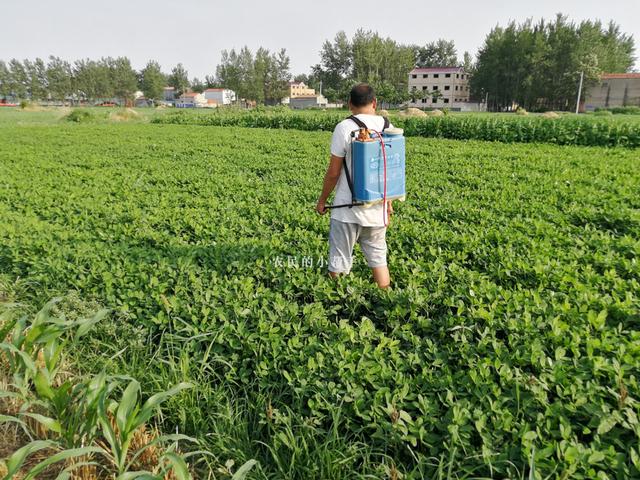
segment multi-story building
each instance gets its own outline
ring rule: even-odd
[[[598,108],[603,108],[629,106],[640,106],[640,73],[616,73],[614,74],[605,74],[601,75],[600,80],[595,86],[588,88],[585,95],[584,110],[588,111],[592,111]]]
[[[289,98],[304,97],[315,96],[315,89],[310,88],[303,82],[289,82]]]
[[[411,100],[409,106],[423,108],[437,108],[464,109],[470,98],[469,76],[462,67],[430,67],[428,68],[415,68],[409,73],[408,86],[410,92],[420,91],[420,94],[416,96],[415,101]]]

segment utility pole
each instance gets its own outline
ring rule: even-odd
[[[575,113],[578,114],[579,112],[580,98],[581,98],[583,82],[584,73],[585,72],[581,71],[580,78],[578,93],[576,104],[576,108]]]

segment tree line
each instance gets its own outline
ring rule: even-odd
[[[635,50],[633,36],[624,33],[613,21],[606,25],[599,21],[571,22],[565,15],[559,15],[552,21],[510,23],[505,27],[497,26],[487,35],[475,58],[465,51],[460,59],[454,41],[441,39],[421,45],[403,44],[372,31],[358,29],[350,39],[343,30],[322,44],[319,63],[313,66],[308,73],[291,76],[290,60],[285,49],[273,52],[261,47],[254,53],[248,48],[223,50],[214,74],[191,79],[183,65],[178,64],[165,74],[157,61],[150,61],[138,72],[126,57],[77,60],[71,63],[53,55],[47,59],[0,61],[0,96],[61,101],[70,98],[89,101],[116,97],[131,101],[136,90],[141,90],[148,100],[162,100],[165,85],[174,86],[177,96],[188,90],[200,92],[207,88],[222,87],[234,90],[238,97],[264,104],[277,104],[288,95],[288,82],[292,79],[303,82],[321,92],[331,101],[344,101],[353,83],[367,82],[373,85],[381,102],[393,105],[420,98],[422,90],[408,91],[409,72],[415,67],[463,66],[471,76],[471,96],[478,101],[486,99],[491,110],[507,109],[517,104],[531,110],[568,109],[575,105],[575,94],[580,73],[584,74],[585,86],[593,84],[602,72],[627,72],[633,67]]]
[[[465,65],[470,69],[472,62],[471,56],[467,51],[459,60],[454,42],[450,40],[440,39],[421,46],[413,44],[407,45],[399,43],[388,37],[384,38],[375,32],[358,29],[351,39],[341,30],[332,41],[328,40],[323,43],[320,53],[320,63],[313,66],[309,74],[296,77],[317,88],[322,87],[322,91],[329,100],[342,100],[348,96],[348,92],[354,83],[365,82],[372,84],[376,90],[380,102],[391,104],[399,104],[422,94],[421,92],[410,92],[408,86],[409,72],[416,67],[441,67],[459,65]]]
[[[415,66],[446,66],[458,63],[454,42],[442,40],[421,46],[404,46],[389,38],[383,38],[375,32],[358,30],[352,39],[348,39],[344,32],[339,32],[333,42],[327,40],[322,47],[320,64],[314,66],[309,74],[302,74],[292,77],[290,70],[290,59],[285,49],[273,52],[261,47],[254,53],[246,46],[239,50],[223,50],[214,75],[206,75],[203,82],[197,78],[190,79],[187,70],[179,63],[167,73],[163,72],[159,63],[151,59],[140,71],[136,71],[127,57],[76,60],[72,63],[52,55],[46,62],[41,59],[0,61],[0,96],[58,101],[73,99],[80,101],[92,101],[115,98],[131,101],[136,90],[142,91],[145,97],[152,101],[162,100],[164,86],[173,86],[177,96],[187,91],[202,92],[205,88],[222,87],[234,90],[239,98],[269,105],[280,103],[288,94],[288,85],[290,80],[303,81],[321,91],[331,101],[343,101],[354,83],[366,80],[374,85],[382,102],[400,103],[410,98],[407,86],[408,72]],[[465,53],[465,61],[470,62],[470,55]]]
[[[612,22],[606,25],[599,21],[570,22],[565,15],[558,15],[552,22],[541,20],[535,24],[530,20],[520,24],[512,22],[505,27],[496,26],[488,35],[478,53],[475,64],[471,72],[471,96],[480,99],[487,98],[490,110],[503,110],[516,104],[530,110],[565,110],[574,108],[580,76],[583,71],[585,88],[597,82],[599,75],[606,72],[628,72],[635,63],[633,37],[622,32],[619,26]]]
[[[222,87],[234,89],[242,98],[267,103],[277,103],[288,94],[289,68],[289,58],[283,48],[276,54],[262,47],[254,54],[245,46],[238,55],[235,51],[223,52],[223,63],[217,67],[217,76],[207,75],[203,81],[197,78],[189,79],[188,72],[180,62],[167,73],[163,72],[159,63],[152,59],[139,71],[135,70],[127,57],[104,57],[98,60],[86,59],[78,60],[73,63],[55,56],[50,56],[47,61],[40,58],[20,60],[12,59],[7,62],[0,60],[0,97],[60,102],[69,101],[97,101],[117,98],[129,103],[133,100],[136,91],[141,90],[148,101],[163,101],[165,86],[173,86],[176,97],[187,91],[202,92],[207,88]],[[236,63],[236,58],[240,58],[239,69]]]

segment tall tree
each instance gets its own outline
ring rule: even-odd
[[[416,53],[416,67],[446,67],[458,65],[457,53],[454,41],[450,40],[440,39],[436,41],[428,43],[423,47],[418,47]]]
[[[323,44],[320,53],[321,63],[312,68],[312,74],[318,83],[322,81],[323,91],[326,97],[332,101],[340,100],[344,98],[345,91],[348,91],[349,85],[353,83],[351,77],[353,56],[351,43],[344,31],[340,31],[336,35],[333,41],[326,40]]]
[[[0,60],[0,96],[5,98],[11,94],[10,87],[11,78],[10,77],[11,72],[5,61]]]
[[[111,73],[111,65],[112,59],[106,58],[102,58],[98,61],[87,59],[76,61],[73,68],[75,83],[75,88],[79,97],[89,101],[94,101],[100,99],[107,99],[111,98],[115,95],[113,81]]]
[[[290,59],[284,48],[272,55],[272,68],[268,93],[269,102],[279,103],[288,95],[288,84],[291,79],[290,66]]]
[[[520,25],[512,22],[505,27],[497,26],[488,34],[477,56],[477,62],[471,79],[472,97],[483,98],[488,95],[490,108],[500,110],[520,104],[528,109],[572,109],[575,105],[575,96],[581,72],[585,75],[585,87],[594,84],[602,72],[625,72],[634,64],[634,51],[633,38],[621,32],[619,27],[612,23],[605,27],[598,21],[586,21],[576,24],[563,15],[559,15],[551,23],[543,20],[534,25],[530,19]]]
[[[190,82],[192,91],[197,93],[201,93],[204,91],[205,87],[204,83],[199,79],[199,78],[195,77]]]
[[[239,97],[247,99],[257,101],[261,94],[256,88],[254,66],[255,68],[254,58],[252,53],[248,47],[244,46],[240,51],[238,58],[238,63],[240,76]]]
[[[69,97],[73,92],[72,83],[73,73],[70,63],[56,56],[50,56],[46,68],[46,72],[49,94],[53,100],[63,101]]]
[[[216,70],[216,79],[215,83],[232,90],[236,92],[237,95],[240,99],[241,91],[241,84],[242,80],[241,75],[241,69],[238,55],[234,49],[230,51],[224,50],[221,53],[221,61]]]
[[[13,97],[22,98],[26,98],[27,92],[28,77],[24,67],[20,61],[16,59],[11,59],[8,64],[9,70],[8,90]]]
[[[47,98],[48,92],[47,70],[44,62],[41,58],[37,58],[33,61],[26,59],[23,62],[27,79],[27,88],[29,95],[32,100],[41,100]]]
[[[255,56],[245,45],[238,54],[234,49],[230,51],[223,51],[221,61],[216,70],[217,74],[216,83],[226,88],[234,90],[238,97],[266,104],[278,104],[288,93],[288,82],[291,77],[289,70],[290,61],[285,49],[281,49],[278,53],[272,53],[268,49],[261,47],[256,51]]]
[[[168,78],[168,85],[174,87],[176,96],[177,97],[181,95],[186,92],[189,87],[188,73],[182,64],[183,63],[178,63],[172,70]]]
[[[130,61],[127,57],[119,57],[111,60],[111,73],[114,93],[116,97],[118,97],[124,100],[125,104],[129,105],[132,101],[137,88],[137,75],[135,71],[132,67]]]
[[[465,51],[463,55],[462,66],[464,68],[465,72],[471,73],[472,72],[474,68],[474,64],[472,56],[468,51]]]
[[[206,75],[205,78],[205,83],[204,81],[205,88],[214,88],[217,86],[217,82],[215,76],[213,75]]]
[[[387,97],[396,99],[402,97],[406,97],[408,93],[407,89],[408,73],[414,66],[414,47],[399,44],[390,38],[383,38],[376,32],[359,29],[351,40],[342,32],[338,33],[333,42],[325,41],[320,54],[322,63],[312,68],[312,78],[317,82],[322,81],[324,94],[331,100],[345,100],[352,85],[356,82],[370,82],[380,91],[390,92],[389,88],[394,89],[394,94],[387,93]]]
[[[158,62],[151,60],[146,65],[141,71],[140,80],[140,88],[146,98],[155,102],[156,101],[163,99],[163,90],[166,84],[166,76],[162,73],[160,65]]]

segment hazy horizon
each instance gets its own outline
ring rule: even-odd
[[[127,2],[120,0],[91,4],[77,0],[62,0],[54,3],[41,0],[25,0],[18,3],[5,5],[3,9],[3,27],[0,31],[0,60],[56,56],[71,61],[87,57],[95,59],[105,56],[128,56],[136,69],[142,68],[149,59],[157,60],[166,72],[181,61],[189,73],[189,78],[197,77],[203,80],[206,74],[214,74],[222,50],[247,46],[254,51],[261,45],[273,51],[285,47],[291,59],[291,74],[308,73],[311,66],[319,62],[319,52],[324,41],[332,38],[342,29],[350,36],[359,28],[376,31],[401,43],[422,45],[440,38],[454,41],[460,58],[466,50],[475,56],[487,33],[497,24],[506,25],[511,19],[521,23],[530,17],[534,20],[554,18],[556,13],[564,13],[575,23],[585,19],[617,22],[624,32],[634,36],[637,57],[640,53],[640,3],[629,0],[612,0],[605,3],[588,5],[576,0],[541,0],[532,4],[510,4],[501,0],[487,0],[480,6],[469,0],[459,0],[455,9],[434,13],[439,4],[414,1],[396,2],[392,11],[386,2],[373,0],[351,13],[335,0],[323,1],[321,10],[314,4],[287,0],[274,5],[252,0],[222,7],[218,3],[199,0],[187,0],[178,8],[172,8],[168,3],[146,0]]]

